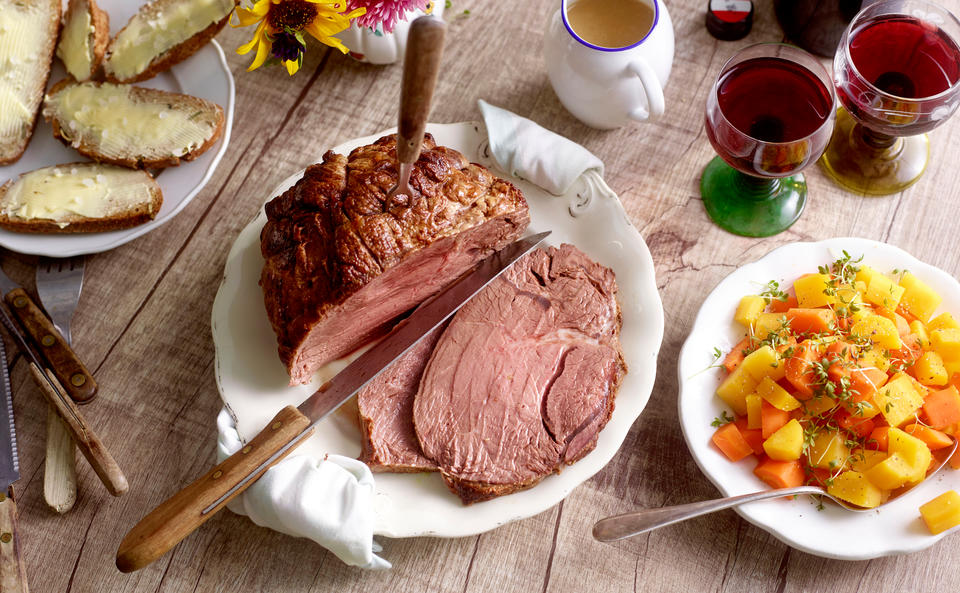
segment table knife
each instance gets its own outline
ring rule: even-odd
[[[28,588],[17,529],[18,519],[12,484],[20,478],[11,390],[6,355],[2,339],[0,339],[0,388],[3,392],[2,397],[3,404],[0,408],[0,591],[7,593],[19,592],[26,593]]]
[[[86,421],[54,373],[48,370],[33,349],[30,343],[8,313],[5,306],[0,305],[0,322],[15,341],[28,362],[33,379],[49,403],[54,406],[81,452],[88,461],[97,475],[113,496],[120,496],[128,490],[127,479],[112,456],[92,428]]]
[[[419,307],[390,334],[355,360],[342,371],[296,407],[286,406],[244,447],[154,509],[131,529],[119,545],[116,562],[119,571],[130,572],[142,568],[157,559],[181,541],[253,483],[271,466],[281,460],[308,437],[319,423],[449,317],[522,256],[531,251],[549,235],[548,231],[512,243],[489,257],[451,286]]]
[[[0,290],[3,294],[3,298],[20,324],[46,360],[61,384],[73,400],[79,403],[86,403],[92,400],[97,391],[97,385],[92,375],[52,323],[35,303],[25,290],[14,282],[0,269]]]

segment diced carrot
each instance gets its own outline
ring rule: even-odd
[[[960,373],[953,373],[948,382],[948,384],[953,386],[959,390],[960,390]]]
[[[952,469],[960,469],[960,448],[958,448],[949,459],[949,463]]]
[[[888,447],[888,435],[889,427],[881,426],[873,429],[871,432],[867,441],[867,448],[882,451],[887,451]]]
[[[915,423],[907,425],[903,428],[904,432],[912,435],[923,441],[928,447],[932,451],[949,447],[953,445],[953,440],[949,435],[929,427]]]
[[[851,412],[846,409],[840,409],[835,413],[834,418],[838,426],[851,432],[861,438],[866,438],[871,434],[875,427],[875,423],[871,418],[864,419]]]
[[[830,331],[835,328],[837,319],[835,313],[829,309],[791,308],[785,313],[790,325],[791,330],[796,333],[817,333]]]
[[[900,335],[903,336],[911,333],[909,326],[909,321],[903,316],[885,307],[877,306],[875,310],[876,314],[884,317],[894,322]]]
[[[805,480],[805,473],[799,460],[783,461],[776,461],[765,457],[756,467],[754,470],[755,475],[773,488],[782,488],[799,486],[803,484]]]
[[[753,453],[753,449],[744,439],[735,423],[727,423],[717,429],[712,438],[713,443],[718,447],[718,449],[732,461],[739,461]]]
[[[764,440],[763,438],[761,429],[750,429],[748,426],[746,417],[737,417],[736,424],[742,436],[752,449],[754,454],[759,455],[765,454],[762,444]]]
[[[827,480],[833,477],[834,472],[830,470],[822,468],[809,468],[810,476],[810,481],[815,485],[826,486]]]
[[[762,438],[767,439],[775,432],[788,423],[791,418],[790,412],[787,412],[774,407],[764,400],[761,405]]]
[[[743,361],[745,357],[745,352],[751,347],[751,341],[750,337],[746,337],[736,344],[726,356],[723,362],[723,366],[727,371],[729,373],[733,372]]]
[[[886,383],[888,377],[886,373],[876,368],[858,368],[850,369],[850,375],[851,389],[856,392],[851,399],[851,403],[857,403],[863,401],[872,401],[874,396],[882,385]]]
[[[926,423],[935,428],[942,428],[960,422],[960,393],[954,385],[949,385],[947,388],[931,392],[926,396],[922,409]]]
[[[901,336],[902,348],[890,351],[890,358],[894,361],[900,361],[908,366],[912,365],[923,352],[922,346],[920,340],[915,334],[910,333]]]
[[[769,306],[770,312],[777,313],[786,313],[789,309],[798,307],[798,302],[796,297],[792,295],[789,295],[786,301],[772,300]]]
[[[914,315],[901,303],[896,307],[896,313],[901,316],[906,320],[908,324],[918,320],[920,320]]]
[[[817,382],[816,377],[812,370],[812,365],[820,359],[820,353],[814,345],[810,344],[809,340],[799,344],[794,350],[793,355],[786,360],[785,367],[786,377],[797,392],[796,397],[802,400],[813,398],[813,388]]]

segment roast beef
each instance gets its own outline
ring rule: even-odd
[[[265,262],[260,279],[269,318],[278,339],[279,353],[294,384],[307,382],[318,367],[347,354],[385,332],[397,317],[436,293],[484,257],[519,237],[529,221],[528,208],[520,190],[481,166],[469,163],[460,152],[437,145],[429,134],[424,139],[423,150],[411,176],[412,196],[397,195],[387,204],[386,195],[397,182],[395,139],[392,135],[352,151],[348,157],[328,151],[321,162],[308,168],[296,185],[266,205],[267,222],[261,233],[261,249]]]
[[[413,407],[415,431],[425,456],[436,463],[450,489],[468,504],[527,488],[593,450],[599,433],[612,414],[616,392],[626,370],[619,344],[621,321],[614,273],[570,245],[531,252],[462,308],[438,341],[424,371]]]

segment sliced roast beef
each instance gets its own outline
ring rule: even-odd
[[[528,488],[548,475],[583,457],[595,447],[598,435],[612,414],[616,392],[626,369],[618,342],[621,323],[614,273],[570,245],[531,252],[462,308],[438,341],[424,371],[413,408],[415,430],[424,455],[436,463],[449,487],[467,504]]]
[[[424,456],[415,433],[413,421],[413,404],[425,366],[443,330],[443,326],[432,332],[380,374],[358,394],[359,417],[363,435],[361,460],[369,465],[372,471],[383,472],[412,472],[435,471],[438,466]]]
[[[423,150],[411,176],[412,196],[398,195],[387,202],[386,196],[397,180],[395,139],[392,135],[352,151],[348,157],[331,152],[324,155],[323,162],[309,167],[296,185],[266,205],[267,222],[261,233],[261,249],[265,263],[260,279],[268,316],[278,338],[279,352],[294,384],[307,382],[318,367],[347,354],[385,332],[396,318],[436,293],[483,258],[519,237],[529,221],[528,207],[519,189],[481,166],[469,163],[458,151],[436,145],[429,133],[424,139]]]

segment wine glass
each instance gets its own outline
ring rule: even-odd
[[[788,228],[800,217],[806,201],[806,183],[800,171],[818,159],[829,141],[834,124],[836,97],[830,76],[816,58],[799,48],[779,43],[761,43],[744,48],[725,63],[708,97],[706,109],[706,129],[708,138],[718,155],[706,167],[701,179],[701,193],[707,213],[714,222],[727,231],[743,236],[760,237],[774,235]]]
[[[858,13],[846,30],[835,55],[834,77],[841,106],[833,138],[823,157],[824,170],[838,183],[851,190],[876,195],[896,193],[917,181],[926,167],[929,157],[929,141],[925,133],[943,123],[957,108],[960,98],[960,22],[946,9],[924,0],[881,0]]]

